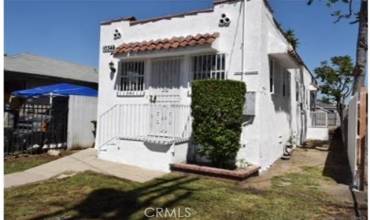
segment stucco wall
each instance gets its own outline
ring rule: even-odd
[[[171,145],[159,145],[134,141],[120,140],[116,140],[113,144],[107,145],[99,151],[98,158],[115,162],[128,164],[130,165],[142,167],[147,169],[158,170],[169,173],[170,169],[169,165],[174,162],[185,162],[186,158],[187,144],[182,144],[173,146]]]
[[[321,128],[315,128],[309,127],[307,131],[307,139],[318,140],[329,140],[329,129],[325,127]]]

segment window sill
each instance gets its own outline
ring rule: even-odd
[[[120,97],[136,97],[143,96],[145,95],[145,91],[117,91],[117,96]]]

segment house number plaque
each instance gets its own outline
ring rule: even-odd
[[[102,51],[103,49],[103,53],[113,53],[115,50],[115,46],[113,45],[105,45],[107,46],[103,46]]]

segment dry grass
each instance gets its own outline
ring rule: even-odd
[[[5,219],[41,219],[58,217],[64,219],[145,219],[144,210],[149,207],[160,208],[175,208],[184,214],[185,208],[191,208],[191,219],[272,219],[326,219],[330,217],[345,216],[349,210],[336,206],[334,200],[320,189],[320,183],[333,181],[329,178],[322,176],[322,170],[317,167],[304,167],[303,172],[287,174],[273,177],[271,189],[266,190],[244,189],[234,183],[207,178],[177,174],[170,174],[143,184],[136,183],[90,172],[86,172],[61,180],[53,179],[42,183],[29,185],[15,188],[11,188],[5,191]]]

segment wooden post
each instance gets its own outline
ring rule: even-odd
[[[357,162],[359,174],[359,188],[360,190],[364,190],[364,188],[365,182],[367,178],[366,165],[365,166],[366,160],[366,146],[367,124],[367,91],[365,87],[362,87],[359,94],[358,99],[359,103],[358,104],[358,132],[357,151],[358,153]]]

